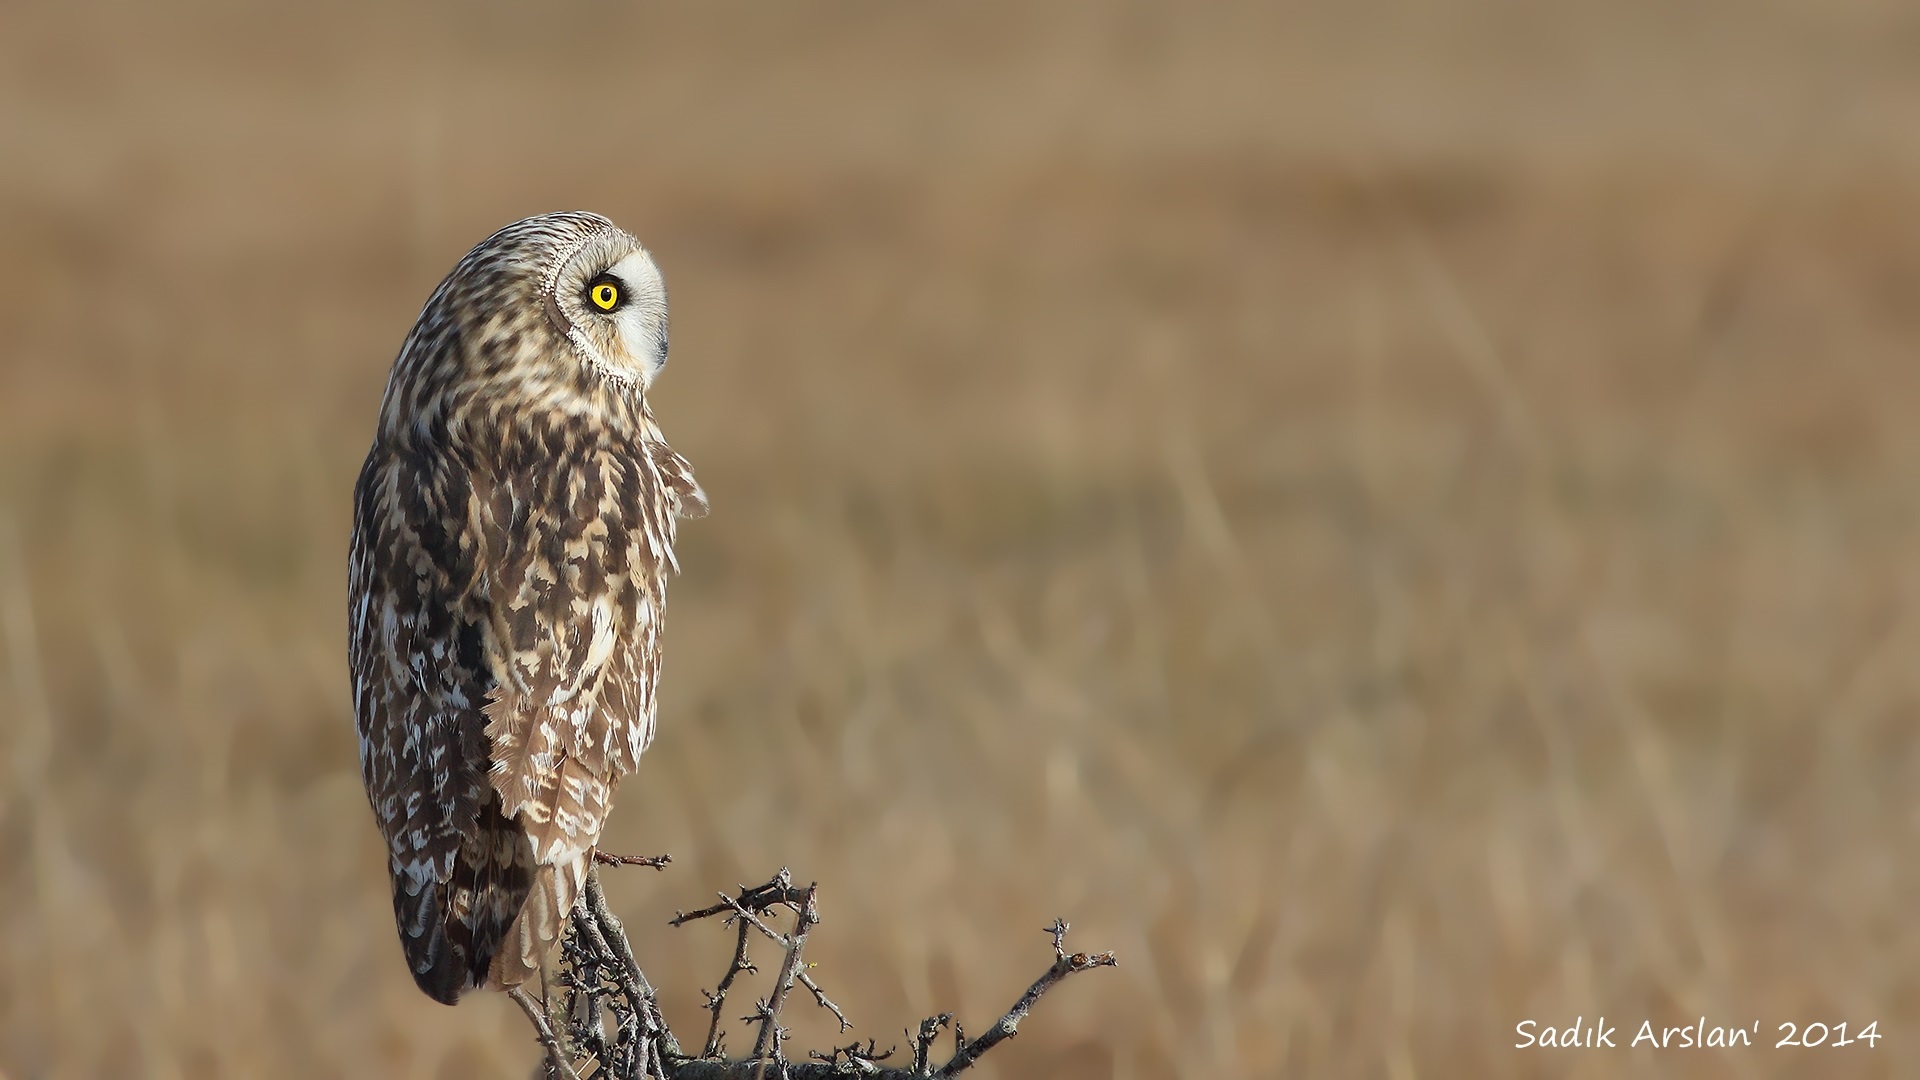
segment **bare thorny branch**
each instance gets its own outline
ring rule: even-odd
[[[859,1076],[890,1080],[952,1077],[972,1066],[983,1054],[1014,1034],[1040,997],[1070,974],[1116,964],[1113,953],[1068,953],[1063,942],[1069,925],[1058,919],[1046,930],[1052,935],[1055,960],[1002,1017],[971,1042],[951,1012],[928,1018],[910,1032],[912,1058],[907,1068],[888,1066],[897,1048],[879,1049],[874,1040],[808,1053],[805,1061],[791,1061],[782,1049],[788,1033],[779,1018],[795,983],[805,987],[846,1033],[853,1025],[807,971],[802,954],[810,932],[819,921],[816,884],[798,888],[785,867],[765,884],[719,895],[722,902],[693,912],[676,912],[672,926],[715,917],[737,929],[731,962],[713,991],[702,991],[711,1020],[698,1057],[684,1054],[659,1009],[655,992],[635,960],[621,924],[608,909],[597,866],[666,866],[671,857],[622,857],[599,853],[563,944],[558,984],[565,992],[560,1016],[549,1013],[550,998],[537,999],[520,987],[510,992],[531,1021],[547,1056],[541,1072],[550,1080],[818,1080]],[[758,1000],[743,1020],[758,1025],[752,1054],[742,1059],[725,1058],[721,1013],[738,976],[757,972],[748,948],[756,932],[785,950],[770,998]],[[948,1024],[953,1026],[955,1051],[944,1065],[932,1064],[932,1043]],[[771,921],[781,910],[792,916],[792,932],[783,934]]]

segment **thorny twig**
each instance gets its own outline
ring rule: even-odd
[[[641,1006],[645,1027],[658,1036],[660,1051],[677,1056],[682,1052],[660,1013],[654,991],[637,964],[621,924],[610,912],[596,870],[589,870],[583,902],[594,917],[592,921],[600,936],[595,936],[596,945],[602,944],[601,937],[611,943],[613,956],[618,960],[622,983],[630,998]]]
[[[738,898],[719,892],[722,902],[693,912],[677,912],[668,924],[677,927],[688,922],[732,912],[743,907],[756,912],[763,912],[783,904],[796,908],[804,898],[804,891],[793,888],[791,871],[784,867],[766,884],[750,888],[742,886]]]
[[[832,1013],[835,1017],[843,1034],[853,1026],[836,1003],[831,1000],[811,977],[802,969],[799,973],[799,980],[813,995],[818,1005]]]
[[[870,1038],[864,1048],[856,1041],[843,1047],[837,1047],[824,1054],[818,1051],[809,1051],[809,1057],[839,1071],[849,1071],[862,1074],[878,1074],[885,1071],[879,1063],[892,1057],[898,1047],[891,1047],[886,1051],[878,1051],[876,1041]]]
[[[701,991],[707,1000],[706,1006],[711,1014],[708,1032],[701,1056],[708,1058],[720,1056],[722,1049],[720,1026],[721,1010],[733,981],[739,974],[757,972],[756,968],[748,957],[748,943],[752,927],[744,920],[738,920],[738,930],[734,954],[728,970],[711,993]]]
[[[1069,975],[1097,967],[1117,967],[1117,959],[1111,951],[1098,954],[1067,953],[1064,948],[1064,937],[1070,925],[1057,917],[1047,930],[1052,936],[1056,961],[988,1031],[977,1039],[958,1048],[954,1056],[936,1075],[950,1077],[970,1067],[980,1056],[1005,1039],[1016,1034],[1019,1026],[1043,994]]]
[[[712,1017],[700,1057],[685,1057],[660,1012],[653,990],[636,962],[619,921],[609,912],[596,870],[591,870],[563,947],[559,984],[566,987],[566,1034],[594,1080],[769,1080],[830,1080],[856,1076],[890,1080],[955,1076],[973,1065],[986,1052],[1014,1034],[1040,997],[1071,973],[1116,964],[1113,954],[1067,953],[1064,942],[1068,924],[1057,918],[1047,931],[1053,935],[1055,961],[984,1035],[970,1041],[951,1012],[926,1019],[911,1036],[912,1062],[887,1066],[896,1050],[879,1051],[874,1040],[808,1054],[805,1062],[789,1061],[781,1047],[788,1034],[778,1018],[795,982],[808,988],[819,1005],[833,1014],[845,1032],[851,1023],[808,974],[802,953],[810,930],[819,922],[816,886],[798,888],[785,868],[766,884],[721,895],[721,903],[692,913],[676,912],[673,926],[716,915],[737,925],[732,962],[714,991],[705,995]],[[747,954],[754,929],[786,950],[770,998],[757,1001],[746,1021],[760,1024],[752,1057],[725,1060],[719,1013],[738,976],[758,971]],[[512,992],[548,1051],[547,1075],[558,1080],[580,1080],[573,1061],[537,1001],[518,987]],[[956,1047],[951,1059],[936,1068],[930,1058],[935,1037],[951,1023]],[[601,857],[596,853],[596,864],[661,866],[667,859]],[[795,917],[792,934],[782,934],[766,917],[783,906]],[[614,1032],[610,1046],[606,1025],[610,1012]]]
[[[666,1059],[681,1052],[661,1013],[652,988],[634,958],[621,925],[608,908],[598,873],[598,865],[665,865],[671,858],[600,857],[597,852],[562,944],[558,985],[566,988],[564,1016],[568,1045],[558,1052],[572,1063],[585,1060],[596,1080],[605,1077],[615,1080],[670,1076]],[[614,1037],[608,1041],[608,1012],[611,1016]]]
[[[790,956],[794,955],[795,942],[772,928],[737,901],[726,898],[734,905],[741,928],[742,941],[740,947],[744,951],[744,941],[748,927],[758,929],[770,939],[790,951]],[[832,1013],[838,1021],[842,1034],[853,1026],[843,1012],[824,992],[802,967],[797,973],[798,979],[813,995],[818,1005]],[[817,913],[808,922],[804,906],[800,915],[803,925],[798,938],[803,941],[807,927],[818,921]],[[804,896],[804,905],[813,905],[814,886],[810,886]],[[749,962],[747,970],[757,970]]]
[[[586,1016],[577,1024],[586,1046],[617,1075],[631,1063],[630,1071],[641,1078],[651,1075],[650,1062],[654,1055],[650,989],[632,978],[621,963],[609,935],[593,911],[590,901],[584,896],[574,912],[573,949],[569,952],[577,966],[565,975],[573,988],[569,995],[569,1015],[576,1015],[575,997],[584,991]],[[610,1051],[606,1046],[600,1007],[602,996],[610,998],[609,1005],[615,1017],[616,1041]],[[609,994],[606,984],[611,982],[614,993]]]
[[[817,884],[810,884],[805,893],[771,1002],[756,1041],[754,1057],[762,1061],[762,1074],[769,1051],[774,1059],[782,1062],[782,1075],[786,1072],[780,1046],[782,1034],[777,1022],[778,1016],[800,971],[803,947],[810,930],[819,920],[816,900]]]
[[[791,872],[784,867],[769,882],[752,888],[741,886],[738,897],[720,893],[721,903],[692,912],[677,912],[670,924],[676,926],[722,914],[738,925],[734,955],[728,969],[712,993],[703,991],[711,1017],[704,1057],[717,1056],[721,1047],[720,1014],[729,989],[737,975],[758,970],[746,954],[751,930],[755,929],[787,950],[776,985],[775,1012],[784,1002],[787,990],[795,980],[808,989],[818,1005],[834,1015],[843,1033],[853,1025],[806,970],[800,956],[807,931],[819,921],[815,885],[802,889],[793,885]],[[782,905],[792,910],[796,917],[796,934],[791,938],[771,926],[760,916]],[[760,1060],[769,1050],[769,1038],[784,1030],[758,1013],[743,1019],[762,1023],[751,1060]],[[771,1045],[776,1062],[781,1059],[776,1038]]]
[[[554,1033],[543,1008],[520,985],[508,989],[509,995],[521,1008],[535,1028],[537,1037],[547,1053],[549,1074],[559,1080],[580,1080],[567,1058],[565,1053]]]
[[[664,870],[666,866],[672,862],[672,857],[669,853],[656,856],[622,856],[596,850],[592,854],[594,862],[601,865],[618,866],[641,866]]]
[[[931,1047],[940,1030],[953,1020],[953,1013],[944,1013],[922,1020],[917,1034],[914,1038],[913,1073],[920,1076],[928,1075],[930,1062],[930,1053]]]
[[[596,1064],[612,1061],[615,1053],[607,1044],[603,1000],[603,964],[601,958],[583,944],[584,929],[564,936],[562,943],[563,962],[568,966],[557,975],[557,982],[566,989],[564,1014],[568,1019],[568,1034],[576,1056],[584,1050]],[[615,1005],[616,1026],[623,1033],[626,1029],[623,1013]],[[573,918],[577,921],[586,918],[583,908],[576,907]]]

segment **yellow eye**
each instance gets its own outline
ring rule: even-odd
[[[589,298],[594,305],[602,311],[610,312],[619,304],[621,297],[618,287],[612,282],[603,280],[590,286],[588,293]]]

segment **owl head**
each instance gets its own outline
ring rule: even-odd
[[[666,364],[669,344],[666,292],[662,278],[650,255],[635,238],[599,216],[585,213],[568,213],[529,218],[508,227],[481,245],[481,250],[511,234],[534,232],[543,235],[533,246],[536,261],[546,262],[539,286],[541,308],[552,329],[565,337],[583,362],[600,375],[619,381],[636,381],[644,390]]]
[[[650,255],[634,237],[594,213],[566,212],[528,217],[497,231],[462,258],[429,297],[397,357],[382,407],[382,430],[392,437],[439,430],[457,414],[522,415],[540,411],[580,416],[644,406],[644,393],[668,360],[668,318],[664,282]]]

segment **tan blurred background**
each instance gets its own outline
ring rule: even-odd
[[[1920,561],[1920,10],[1892,0],[1477,0],[1405,4],[475,5],[397,13],[380,6],[6,5],[0,41],[0,1073],[26,1077],[525,1077],[536,1056],[523,1019],[497,995],[443,1009],[413,989],[394,937],[381,851],[359,782],[344,668],[344,557],[350,489],[391,357],[431,286],[475,241],[520,215],[570,207],[603,211],[651,245],[673,292],[674,352],[654,405],[712,495],[713,515],[684,529],[659,740],[613,816],[609,848],[677,857],[668,873],[622,872],[609,889],[683,1032],[726,963],[728,935],[664,920],[786,863],[824,888],[814,973],[882,1047],[934,1010],[981,1030],[1044,965],[1051,916],[1123,965],[1067,984],[979,1072],[984,1077],[1898,1076],[1920,1068],[1920,933],[1914,929]],[[1756,1049],[1516,1052],[1515,1024],[1615,1023],[1760,1025]],[[1777,1023],[1879,1024],[1877,1049],[1772,1050]],[[799,1047],[833,1034],[799,1001]]]

